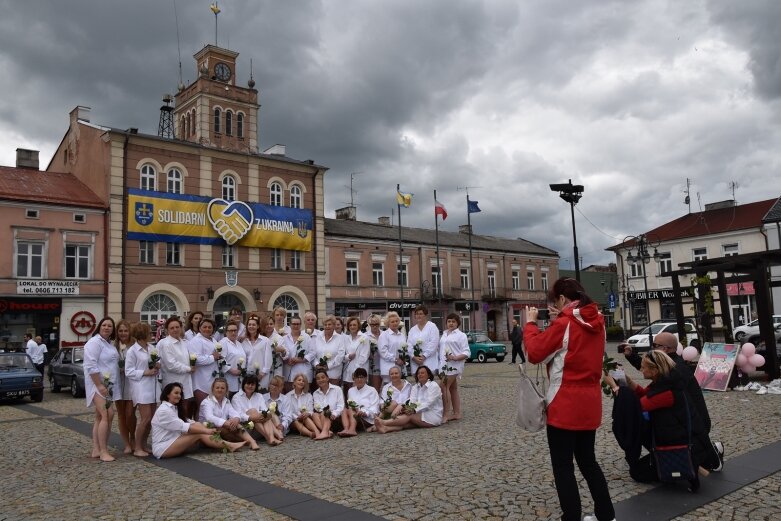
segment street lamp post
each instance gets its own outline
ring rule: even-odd
[[[578,252],[574,212],[574,207],[582,196],[584,189],[584,185],[573,185],[570,178],[567,183],[555,184],[549,185],[551,191],[555,192],[559,192],[559,196],[564,200],[570,204],[571,210],[572,227],[573,235],[573,246],[574,256],[575,276],[576,280],[580,282],[580,266]]]
[[[645,296],[646,318],[648,325],[649,349],[652,349],[653,343],[653,336],[650,325],[650,309],[647,279],[646,264],[650,263],[652,257],[658,264],[660,257],[657,248],[660,242],[655,235],[642,234],[638,236],[629,236],[625,238],[622,244],[630,243],[626,259],[628,263],[641,263]],[[649,252],[649,248],[653,248],[653,256]],[[632,250],[633,246],[637,251],[634,255]]]

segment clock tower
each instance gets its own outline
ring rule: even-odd
[[[174,120],[176,128],[176,139],[198,143],[205,146],[246,153],[257,153],[257,132],[258,92],[254,87],[256,82],[250,77],[247,88],[236,85],[236,59],[239,53],[212,45],[207,45],[194,55],[197,68],[197,79],[188,86],[180,85],[175,97]]]

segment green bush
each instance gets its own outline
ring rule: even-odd
[[[624,329],[620,326],[614,325],[606,328],[606,335],[608,340],[624,340]]]

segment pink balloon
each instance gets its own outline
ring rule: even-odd
[[[756,348],[754,344],[748,342],[744,344],[743,344],[741,349],[741,353],[745,355],[746,357],[750,357],[755,354],[756,350]]]
[[[749,363],[748,363],[742,367],[741,366],[741,370],[745,373],[750,373],[756,371],[756,367],[755,367]]]
[[[749,359],[750,364],[758,368],[763,366],[765,364],[765,360],[763,356],[759,354],[753,354]]]
[[[738,355],[736,359],[736,365],[741,368],[746,367],[744,366],[748,363],[748,359],[743,353],[739,354]]]
[[[688,361],[692,361],[693,360],[697,357],[698,353],[696,347],[692,346],[687,346],[683,351],[683,355],[684,360]]]
[[[676,352],[678,356],[682,356],[683,352],[683,348],[684,349],[681,343],[680,342],[677,344],[677,348]]]

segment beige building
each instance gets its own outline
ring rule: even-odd
[[[508,239],[479,235],[472,235],[472,254],[470,259],[468,227],[463,226],[460,233],[439,231],[439,259],[437,255],[435,230],[406,227],[402,227],[402,250],[399,252],[399,227],[390,225],[390,218],[381,218],[377,224],[353,220],[354,211],[339,211],[346,219],[325,219],[326,251],[326,309],[341,316],[356,315],[365,319],[370,313],[384,313],[391,310],[402,312],[407,322],[412,308],[423,302],[430,310],[431,319],[441,328],[447,313],[456,312],[462,316],[462,329],[485,329],[493,339],[505,340],[513,316],[520,321],[523,308],[527,305],[545,306],[547,287],[558,278],[558,255],[555,251],[522,239]]]
[[[50,350],[65,345],[82,345],[94,331],[98,320],[104,315],[107,289],[105,260],[107,204],[72,174],[39,171],[37,151],[17,149],[17,167],[0,167],[0,242],[6,246],[4,254],[0,256],[0,349],[23,347],[23,334],[39,335]]]
[[[160,135],[143,135],[135,129],[124,130],[93,124],[87,107],[78,107],[71,112],[70,125],[47,170],[71,172],[110,206],[108,252],[108,313],[112,316],[150,321],[199,309],[222,318],[233,305],[248,311],[265,311],[282,304],[291,313],[325,309],[323,214],[323,179],[326,169],[310,160],[296,160],[285,156],[285,146],[278,145],[262,153],[258,151],[258,92],[251,77],[245,88],[237,84],[236,52],[209,45],[194,55],[199,77],[189,85],[180,85],[173,107],[161,107]]]

